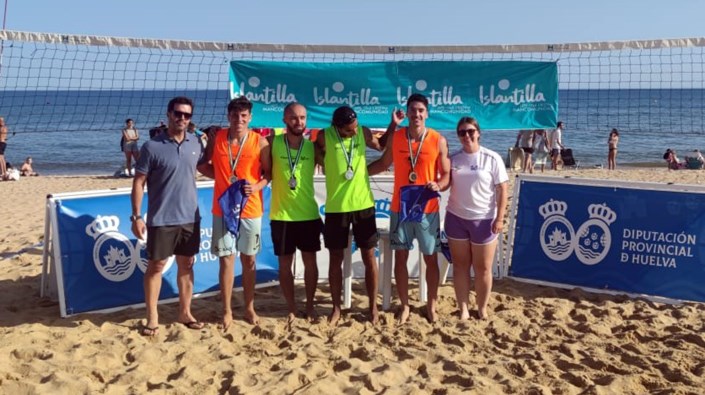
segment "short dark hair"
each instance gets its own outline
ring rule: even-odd
[[[187,105],[191,106],[192,110],[192,112],[194,107],[192,99],[189,98],[184,96],[177,96],[170,100],[168,104],[167,110],[168,112],[172,112],[173,111],[175,106],[179,104]]]
[[[408,109],[411,104],[411,103],[416,102],[422,103],[428,111],[428,101],[427,97],[419,93],[412,93],[407,100],[407,105],[406,103],[407,109]]]
[[[234,113],[236,112],[240,112],[244,110],[251,112],[253,105],[251,101],[244,96],[239,97],[235,98],[230,101],[227,108],[228,114]]]
[[[347,106],[341,106],[334,111],[332,120],[332,124],[337,127],[342,127],[350,124],[357,119],[357,115],[355,111],[351,107]]]
[[[562,128],[563,127],[563,123],[564,122],[560,121],[558,123],[557,121],[557,126],[555,127],[559,128]]]
[[[125,120],[125,122],[126,124],[130,122],[133,122],[133,119],[129,118]]]

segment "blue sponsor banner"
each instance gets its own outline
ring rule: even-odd
[[[521,180],[510,276],[592,288],[660,296],[684,300],[705,301],[705,197],[704,193],[657,190],[645,190],[640,188],[596,186]]]
[[[330,126],[333,111],[342,104],[355,108],[363,125],[376,128],[387,128],[394,108],[404,108],[410,93],[422,93],[429,99],[429,126],[441,130],[454,130],[459,119],[464,116],[474,116],[485,129],[552,128],[556,126],[558,110],[558,83],[557,64],[552,62],[500,61],[493,62],[433,61],[371,62],[347,63],[232,61],[230,71],[230,97],[246,96],[254,103],[251,127],[270,127],[281,125],[283,108],[290,102],[300,102],[308,108],[308,127],[315,128]]]
[[[59,240],[61,256],[61,275],[65,305],[67,315],[144,303],[143,278],[147,265],[145,245],[133,236],[129,219],[131,208],[129,190],[124,193],[106,196],[55,198],[58,232],[53,233]],[[200,252],[195,256],[194,273],[194,294],[219,290],[219,261],[210,251],[212,228],[212,216],[211,212],[213,192],[213,187],[198,188],[199,209],[202,217]],[[262,251],[257,257],[257,284],[278,280],[278,262],[273,254],[268,217],[270,206],[266,203],[262,224],[262,234],[268,236],[262,238]],[[176,280],[177,266],[173,256],[168,261],[163,273],[163,281],[159,300],[178,297],[178,289]],[[235,286],[240,288],[242,268],[238,258],[235,267]],[[271,188],[263,189],[265,202],[269,201]],[[147,207],[147,196],[141,207]]]

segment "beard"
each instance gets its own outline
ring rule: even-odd
[[[300,136],[304,134],[305,128],[292,128],[288,126],[287,125],[286,131],[287,129],[287,133],[290,133],[295,136]]]

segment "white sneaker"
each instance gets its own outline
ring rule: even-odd
[[[135,172],[134,168],[130,170],[130,175],[134,177],[135,176]]]
[[[125,168],[124,173],[124,175],[128,177],[130,176],[130,172],[129,169]]]

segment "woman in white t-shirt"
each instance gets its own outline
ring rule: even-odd
[[[487,318],[487,310],[492,284],[492,268],[498,237],[502,232],[507,203],[507,193],[508,177],[503,160],[496,152],[480,146],[480,128],[477,121],[470,117],[462,117],[459,122],[456,131],[463,149],[451,156],[451,175],[449,184],[441,185],[442,189],[450,189],[444,227],[449,243],[454,270],[454,285],[457,304],[460,311],[460,319],[467,320],[470,316],[468,312],[470,276],[470,264],[475,270],[475,279],[476,301],[478,308],[477,316],[481,319]]]

